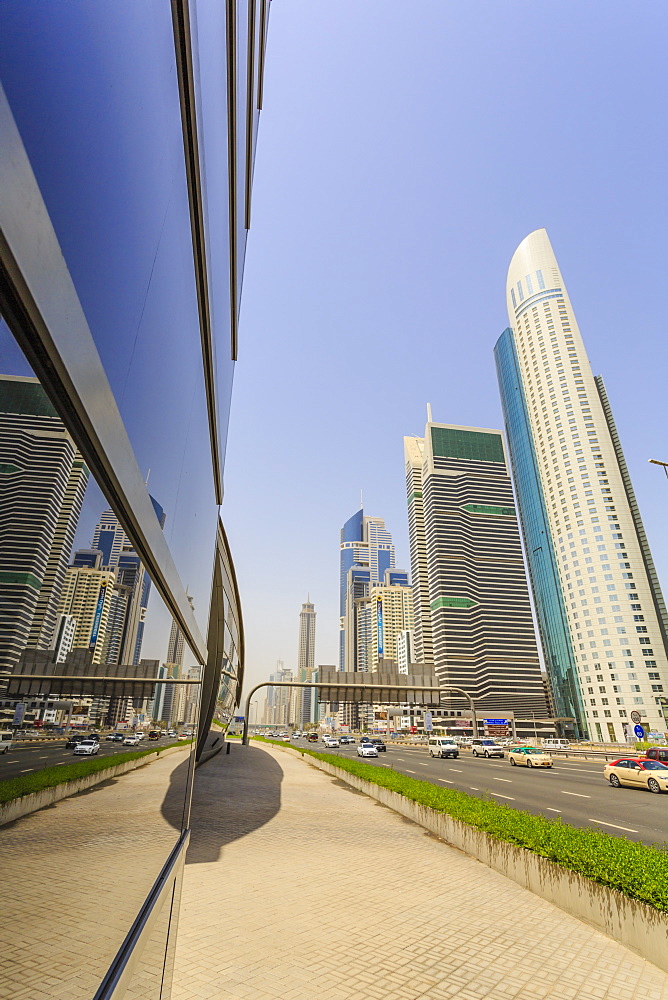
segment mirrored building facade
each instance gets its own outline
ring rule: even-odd
[[[225,725],[239,701],[244,659],[243,627],[235,571],[221,516],[227,424],[238,343],[238,320],[257,128],[260,113],[269,0],[99,0],[7,0],[0,8],[0,505],[3,516],[1,559],[0,714],[4,753],[0,756],[0,858],[7,895],[0,926],[5,960],[2,996],[168,999],[194,769],[205,755],[213,718]],[[179,671],[169,667],[170,636],[175,628],[183,642]],[[91,785],[87,795],[65,795],[64,773]],[[103,548],[100,524],[123,540],[114,558]],[[167,689],[175,709],[165,723],[161,706]],[[90,756],[81,748],[84,737],[98,744]]]

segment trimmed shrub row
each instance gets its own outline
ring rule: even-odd
[[[169,744],[163,747],[100,757],[93,757],[63,765],[57,765],[4,781],[0,781],[0,804],[52,787],[88,776],[126,762],[139,759],[150,754],[159,753],[173,746],[188,746],[192,740]]]
[[[324,761],[352,774],[398,793],[411,800],[441,812],[488,834],[498,840],[519,846],[592,880],[663,911],[668,911],[668,852],[664,847],[650,846],[589,828],[574,827],[557,818],[553,819],[516,809],[489,799],[472,796],[462,791],[442,788],[431,783],[359,761],[301,748],[293,748],[302,754]],[[285,747],[285,743],[256,736],[261,741]]]

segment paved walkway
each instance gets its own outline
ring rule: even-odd
[[[668,976],[600,933],[289,753],[234,745],[229,756],[220,755],[197,772],[193,820],[194,834],[186,868],[172,1000],[471,1000],[668,1000]]]

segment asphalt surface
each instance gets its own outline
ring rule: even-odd
[[[330,750],[321,743],[308,743],[302,739],[289,741],[293,745],[361,760],[369,764],[393,769],[398,772],[448,788],[458,789],[530,812],[554,818],[559,817],[569,824],[581,827],[593,827],[605,832],[650,844],[668,846],[668,794],[653,794],[642,789],[624,788],[614,789],[603,776],[603,763],[592,761],[567,761],[556,757],[552,768],[538,769],[510,765],[507,757],[486,759],[474,757],[469,750],[463,748],[458,758],[431,758],[426,747],[394,746],[388,742],[386,753],[380,752],[378,759],[357,757],[357,744]]]
[[[16,742],[6,754],[0,755],[0,781],[10,779],[48,767],[71,763],[80,760],[89,759],[83,755],[74,755],[73,748],[65,748],[65,739],[58,741],[24,743]],[[157,741],[150,741],[146,737],[135,746],[101,740],[98,758],[163,746],[175,742],[173,738],[163,738]]]

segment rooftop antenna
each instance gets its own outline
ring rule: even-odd
[[[146,478],[145,481],[145,486],[148,487],[148,484],[150,476],[151,469],[149,468],[147,472]]]
[[[432,411],[431,404],[427,402],[427,422],[429,423],[433,422],[432,417]]]
[[[360,509],[363,509],[363,491],[364,490],[360,489]]]

